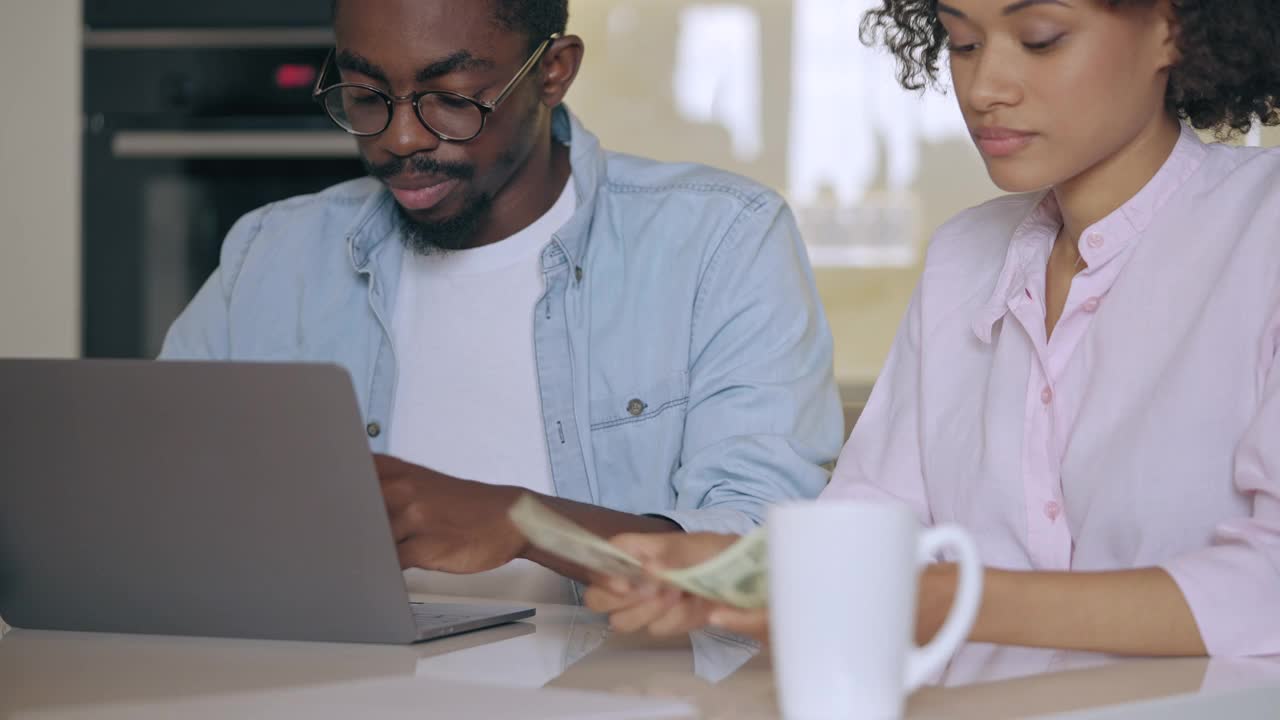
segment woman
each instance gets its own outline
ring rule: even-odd
[[[1280,7],[1271,0],[887,0],[864,19],[863,38],[881,40],[898,57],[902,84],[916,89],[935,79],[945,46],[957,101],[994,182],[1011,194],[960,214],[935,233],[920,281],[883,373],[823,497],[900,501],[910,505],[924,524],[956,522],[973,532],[988,567],[983,607],[970,639],[976,642],[1137,655],[1280,655],[1280,152],[1204,144],[1184,125],[1243,133],[1255,120],[1280,125]],[[621,629],[675,634],[708,623],[763,637],[768,626],[765,612],[738,612],[664,589],[611,582],[590,588],[586,601]],[[691,565],[725,548],[731,536],[618,537],[616,544],[663,567]],[[917,636],[929,637],[943,620],[956,582],[952,565],[928,567],[921,580]]]

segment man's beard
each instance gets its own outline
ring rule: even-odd
[[[401,238],[407,249],[422,255],[454,251],[469,248],[479,228],[488,215],[492,205],[492,195],[481,194],[468,199],[462,210],[454,216],[440,221],[422,221],[415,218],[402,206],[396,203],[397,213],[401,227]],[[416,155],[409,158],[394,158],[383,165],[373,165],[362,155],[361,160],[370,176],[385,181],[408,171],[415,174],[427,174],[465,181],[474,177],[474,168],[468,165],[441,163],[424,155]]]
[[[492,196],[482,194],[468,202],[461,212],[450,218],[434,222],[426,222],[415,219],[403,207],[396,203],[401,229],[401,239],[407,249],[420,255],[429,255],[466,249],[470,247],[478,229],[488,215],[492,205]]]

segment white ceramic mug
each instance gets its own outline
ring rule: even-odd
[[[789,720],[824,720],[828,718],[900,718],[906,696],[944,666],[968,636],[981,603],[982,569],[974,542],[966,532],[952,525],[923,530],[909,509],[897,504],[838,501],[789,503],[771,508],[768,519],[770,620],[775,682],[783,715]],[[914,642],[919,572],[943,547],[955,551],[961,575],[954,602],[942,629],[928,645],[919,649]]]

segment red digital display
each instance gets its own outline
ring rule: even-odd
[[[283,64],[276,68],[274,76],[276,87],[285,90],[291,90],[311,87],[316,80],[317,73],[315,68],[302,64]]]

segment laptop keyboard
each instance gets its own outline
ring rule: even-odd
[[[454,606],[434,604],[411,603],[411,608],[416,625],[420,628],[436,628],[461,624],[473,621],[492,614],[481,611],[464,612]]]
[[[490,627],[534,616],[535,608],[443,603],[422,603],[410,602],[410,608],[418,633],[418,640],[431,639]]]

